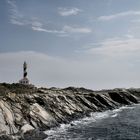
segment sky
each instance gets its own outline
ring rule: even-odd
[[[31,83],[37,86],[52,87],[58,87],[62,88],[70,86],[81,87],[95,89],[123,88],[140,87],[140,0],[0,0],[0,82],[17,83],[22,77],[22,66],[24,61],[26,61],[28,65],[28,77]]]

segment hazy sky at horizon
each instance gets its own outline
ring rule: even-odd
[[[61,87],[72,86],[85,87],[95,89],[123,87],[127,88],[130,87],[140,87],[140,73],[139,75],[140,67],[140,1],[136,0],[0,0],[0,66],[0,82],[16,82],[22,78],[22,65],[24,60],[26,60],[28,64],[28,77],[33,84],[40,86],[54,86]]]

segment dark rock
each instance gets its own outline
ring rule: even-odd
[[[1,137],[0,135],[0,140],[15,140],[10,136],[6,135],[2,135]]]
[[[33,131],[29,131],[25,133],[24,134],[22,139],[25,140],[45,140],[43,139],[47,138],[47,136],[44,132],[37,130],[31,130]]]

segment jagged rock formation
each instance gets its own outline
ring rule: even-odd
[[[58,126],[61,123],[67,123],[72,120],[88,114],[91,112],[107,110],[108,109],[113,109],[119,107],[123,105],[128,105],[134,103],[138,103],[140,99],[140,89],[118,89],[110,90],[94,91],[82,88],[77,88],[71,87],[63,89],[53,88],[48,89],[44,88],[37,88],[23,85],[19,84],[8,84],[2,83],[4,84],[0,84],[0,134],[3,140],[5,135],[16,135],[15,138],[19,139],[18,135],[20,135],[20,139],[32,139],[34,135],[38,140],[46,137],[41,132],[52,127]],[[38,135],[41,133],[42,138]],[[12,140],[12,137],[8,138]],[[32,135],[32,138],[29,136]]]

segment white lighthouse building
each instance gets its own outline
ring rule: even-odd
[[[29,79],[27,77],[27,64],[28,63],[24,62],[23,67],[23,77],[19,82],[20,84],[29,85]]]

